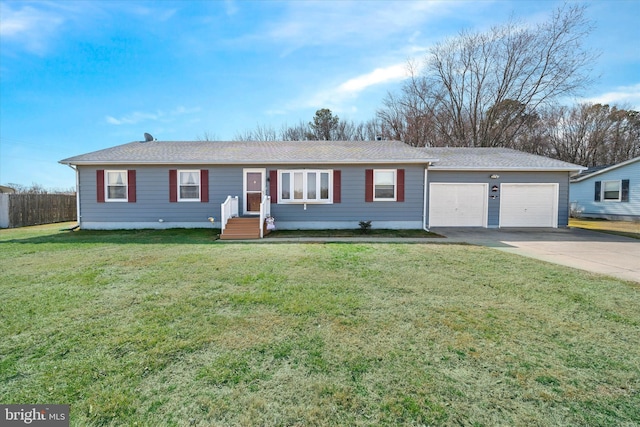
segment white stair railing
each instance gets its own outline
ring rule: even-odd
[[[260,206],[260,221],[259,226],[260,234],[260,238],[263,238],[264,234],[264,224],[265,220],[270,214],[270,196],[263,195],[262,200]]]
[[[226,199],[221,205],[221,233],[223,232],[229,219],[238,216],[238,196],[232,197],[230,194]]]

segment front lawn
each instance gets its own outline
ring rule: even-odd
[[[267,239],[288,238],[336,238],[340,237],[359,238],[375,237],[376,238],[443,238],[438,234],[418,229],[395,230],[387,229],[374,229],[369,230],[355,229],[335,229],[313,230],[276,230],[266,235]]]
[[[189,426],[474,425],[479,426],[640,425],[640,288],[632,284],[482,247],[436,243],[406,245],[374,243],[338,244],[232,244],[216,241],[213,230],[185,230],[106,232],[59,232],[60,225],[0,231],[0,403],[70,403],[72,426]]]
[[[587,229],[590,230],[598,231],[640,239],[640,221],[621,221],[601,219],[592,219],[584,218],[580,219],[576,218],[570,218],[569,223],[570,227]]]

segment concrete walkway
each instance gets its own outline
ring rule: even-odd
[[[580,229],[488,229],[434,228],[430,231],[447,236],[447,242],[461,242],[492,247],[500,250],[592,272],[608,275],[625,280],[640,282],[640,240],[626,237]]]

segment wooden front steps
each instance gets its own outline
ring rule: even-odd
[[[220,237],[221,240],[232,240],[255,239],[260,239],[260,231],[259,227],[260,221],[259,217],[251,218],[241,218],[237,217],[229,219]],[[262,234],[266,235],[267,233],[266,226]]]

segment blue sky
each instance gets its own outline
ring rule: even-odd
[[[146,131],[160,140],[194,140],[206,133],[224,141],[232,138],[239,132],[261,125],[280,126],[311,120],[316,110],[328,107],[341,118],[359,121],[373,118],[387,92],[397,90],[406,74],[406,61],[422,59],[430,46],[465,29],[483,30],[515,16],[528,23],[540,22],[563,3],[552,0],[476,1],[187,1],[0,1],[0,184],[14,183],[66,189],[75,186],[74,171],[56,162],[64,158],[140,139]],[[586,42],[602,54],[593,66],[597,83],[587,89],[580,101],[613,103],[640,111],[640,1],[634,0],[588,1],[588,15],[597,27]]]

